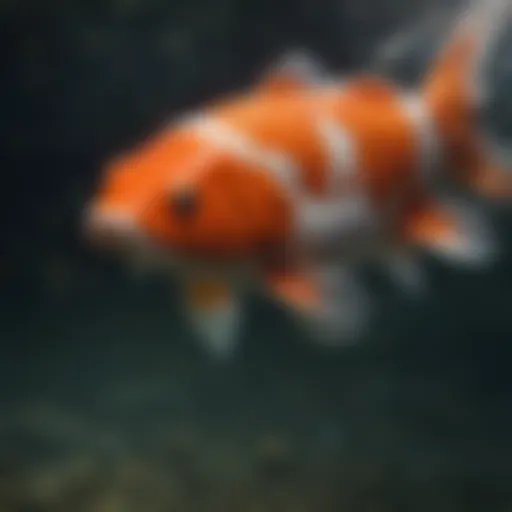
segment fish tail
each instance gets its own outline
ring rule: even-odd
[[[506,164],[501,163],[478,122],[483,110],[490,98],[488,75],[486,66],[497,42],[509,18],[512,4],[511,0],[480,0],[468,10],[464,12],[447,42],[441,50],[427,74],[423,83],[422,92],[431,113],[442,143],[445,162],[452,176],[457,180],[469,186],[480,195],[495,199],[508,199],[512,194],[512,173]]]

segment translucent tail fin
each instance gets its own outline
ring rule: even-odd
[[[509,198],[512,194],[512,173],[501,164],[488,143],[478,123],[479,115],[489,99],[489,92],[486,67],[500,36],[510,17],[512,4],[511,0],[480,0],[462,15],[452,35],[439,53],[425,79],[423,90],[424,97],[431,111],[441,139],[449,170],[458,179],[468,184],[481,194],[497,198]]]

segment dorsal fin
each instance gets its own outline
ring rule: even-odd
[[[290,92],[305,89],[326,80],[327,73],[323,65],[310,53],[300,50],[293,50],[285,53],[266,70],[256,86],[256,90],[260,92],[272,93]]]
[[[373,75],[361,75],[349,80],[345,84],[345,93],[351,96],[356,96],[366,100],[379,100],[388,99],[395,94],[395,88],[391,82],[381,77]]]

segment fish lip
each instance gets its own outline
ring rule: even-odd
[[[103,251],[112,251],[117,252],[130,251],[132,247],[147,243],[147,239],[146,235],[139,225],[135,218],[128,212],[123,209],[111,208],[106,208],[98,205],[90,204],[85,209],[82,215],[81,222],[81,228],[82,236],[89,245]]]

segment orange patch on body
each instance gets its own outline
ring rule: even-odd
[[[418,146],[419,142],[412,123],[401,102],[400,92],[384,81],[370,77],[363,77],[349,82],[344,91],[331,104],[334,116],[352,135],[357,153],[359,176],[371,198],[379,204],[385,204],[396,196],[396,191],[400,190],[404,196],[418,189],[420,185]]]
[[[168,240],[177,243],[183,252],[208,254],[212,258],[234,257],[255,254],[259,248],[267,243],[285,238],[291,227],[291,214],[289,206],[283,197],[274,192],[275,183],[263,172],[250,163],[245,163],[235,156],[219,153],[213,155],[205,175],[195,183],[195,189],[200,199],[198,210],[191,219],[174,218],[157,200],[144,214],[143,224],[164,243]]]
[[[314,94],[300,89],[273,95],[252,96],[219,107],[213,114],[242,132],[247,137],[265,149],[282,152],[289,156],[297,165],[301,174],[300,178],[308,192],[314,195],[323,195],[327,182],[325,168],[327,163],[327,156],[315,125],[316,120],[313,102],[311,100]]]

